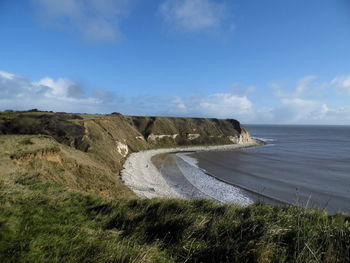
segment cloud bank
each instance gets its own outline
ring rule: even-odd
[[[33,108],[45,110],[87,113],[108,113],[116,111],[126,114],[135,115],[189,116],[194,117],[235,118],[245,123],[303,124],[350,124],[350,104],[331,108],[325,101],[313,98],[307,95],[319,85],[315,84],[316,76],[307,76],[297,81],[293,91],[286,92],[283,85],[271,84],[271,95],[275,101],[275,107],[261,107],[258,101],[253,101],[249,96],[256,92],[257,87],[253,86],[247,87],[244,92],[235,92],[235,88],[231,92],[202,95],[164,97],[158,96],[142,96],[126,98],[119,97],[110,91],[100,89],[96,89],[89,93],[75,81],[65,78],[54,79],[49,77],[45,77],[37,81],[33,81],[23,76],[7,72],[0,71],[0,110],[12,109],[17,110],[27,110]],[[339,88],[347,87],[346,83],[347,77],[336,77],[325,86],[336,94]]]
[[[80,86],[75,82],[71,80],[62,78],[55,80],[49,77],[46,77],[38,81],[32,81],[25,77],[6,72],[0,72],[0,100],[1,110],[7,109],[26,110],[33,108],[40,108],[45,110],[64,111],[97,112],[101,109],[99,106],[105,102],[103,97],[95,96],[88,96]]]
[[[335,78],[334,78],[331,83],[337,87],[339,93],[341,94],[350,95],[350,76],[339,76]]]

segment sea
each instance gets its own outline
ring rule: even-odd
[[[276,205],[291,204],[324,210],[333,213],[341,212],[350,213],[350,126],[324,126],[260,125],[245,125],[252,136],[265,142],[264,146],[254,147],[230,151],[197,152],[183,155],[183,159],[190,163],[189,157],[200,170],[226,184],[239,189],[243,196],[255,202],[260,201]]]

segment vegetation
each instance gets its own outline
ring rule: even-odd
[[[165,147],[181,145],[204,145],[227,144],[233,143],[228,138],[228,136],[239,136],[242,130],[239,122],[233,119],[221,120],[217,119],[191,118],[178,118],[164,117],[126,116],[125,119],[141,133],[144,138],[148,138],[148,136],[152,134],[157,135],[163,135],[161,134],[170,135],[177,134],[176,139],[165,137],[156,141],[150,141],[149,143]],[[195,139],[188,140],[188,134],[195,134],[200,136],[193,138]]]
[[[21,135],[0,135],[0,170],[2,179],[11,178],[11,174],[20,171],[23,173],[39,174],[46,180],[65,186],[67,189],[96,194],[109,198],[114,198],[122,196],[128,197],[134,196],[132,192],[122,183],[114,170],[97,160],[94,154],[90,154],[59,143],[49,136]]]
[[[57,114],[46,112],[31,111],[27,112],[4,112],[0,114],[0,134],[17,134],[48,135],[54,137],[58,142],[77,147],[81,144],[84,133],[84,128],[72,121],[73,120],[79,120],[83,118],[75,114]]]
[[[0,129],[3,134],[16,124],[20,131],[27,129],[36,133],[29,135],[0,135],[0,262],[350,262],[350,216],[340,214],[330,215],[324,212],[292,206],[276,207],[263,204],[255,204],[244,208],[233,205],[221,205],[205,200],[186,201],[182,200],[139,199],[119,180],[118,173],[125,158],[116,150],[115,141],[127,143],[131,152],[152,147],[146,141],[135,138],[142,134],[143,128],[130,121],[133,117],[127,117],[116,114],[112,116],[81,116],[74,118],[61,114],[33,111],[29,112],[8,112],[0,114],[0,119],[11,125]],[[55,133],[63,122],[65,127],[84,127],[79,147],[71,147],[76,136],[68,129],[62,139]],[[204,121],[159,119],[155,121],[163,123],[148,129],[153,132],[167,122],[171,122],[167,128],[172,129],[178,127],[174,123],[185,121],[193,124]],[[22,127],[23,118],[39,121],[41,126]],[[229,130],[220,128],[223,133]],[[55,120],[42,121],[51,118]]]
[[[43,179],[41,174],[13,173],[9,182],[1,182],[0,207],[0,262],[7,262],[345,262],[349,262],[350,230],[349,217],[340,215],[331,216],[319,211],[307,210],[295,207],[274,207],[262,204],[257,204],[244,208],[232,205],[222,206],[209,201],[200,200],[194,201],[168,200],[143,200],[135,198],[122,198],[109,201],[97,196],[69,191],[63,187]]]
[[[0,112],[0,134],[7,135],[45,135],[53,138],[60,143],[88,153],[100,163],[108,167],[117,173],[121,170],[126,157],[118,151],[118,144],[122,143],[127,145],[129,152],[133,152],[153,148],[182,146],[187,145],[208,145],[227,144],[232,143],[228,136],[238,136],[243,131],[238,121],[234,120],[227,120],[192,118],[147,117],[124,116],[114,113],[110,115],[91,115],[45,112],[34,109],[26,112],[9,111],[5,112]],[[147,138],[151,134],[160,136],[154,140]],[[189,139],[190,134],[196,134],[193,138]]]

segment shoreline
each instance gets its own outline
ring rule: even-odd
[[[182,195],[171,186],[169,184],[152,161],[152,157],[162,154],[175,153],[207,151],[226,151],[257,146],[263,144],[258,140],[252,139],[252,141],[247,143],[209,146],[198,146],[182,147],[158,149],[149,150],[137,152],[130,154],[123,165],[123,169],[121,173],[122,180],[138,197],[153,198],[159,197],[164,198],[172,198],[189,199]]]

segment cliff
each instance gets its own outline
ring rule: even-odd
[[[17,160],[20,165],[40,173],[47,178],[61,184],[68,186],[73,189],[115,197],[122,193],[131,194],[128,188],[123,185],[118,177],[128,154],[138,151],[157,148],[167,148],[179,146],[212,145],[243,143],[251,139],[247,131],[238,121],[231,119],[222,120],[218,119],[157,117],[125,116],[119,114],[103,115],[83,115],[34,111],[36,112],[22,112],[0,113],[0,135],[18,135],[13,137],[2,136],[8,153],[6,158]],[[30,135],[28,144],[20,143],[27,138],[19,135]]]
[[[218,119],[192,118],[151,117],[146,117],[126,116],[125,119],[140,132],[143,138],[149,145],[168,146],[204,145],[207,145],[241,143],[250,138],[249,134],[247,132],[240,124],[237,120],[231,119],[222,120]]]

